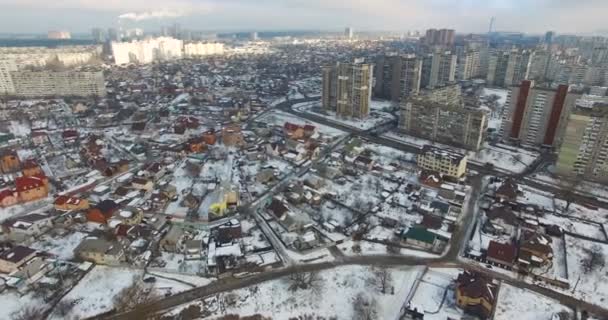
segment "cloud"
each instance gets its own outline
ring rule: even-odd
[[[187,12],[183,11],[180,11],[164,9],[164,10],[149,11],[143,12],[131,12],[122,14],[117,18],[126,20],[139,21],[155,19],[162,19],[182,17],[187,15]]]

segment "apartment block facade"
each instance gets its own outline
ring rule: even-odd
[[[602,183],[608,182],[608,104],[604,103],[597,103],[590,107],[577,106],[570,116],[564,134],[556,165],[556,172],[561,175],[572,177],[581,177],[587,180],[596,181]]]
[[[423,169],[428,170],[435,171],[447,176],[455,178],[462,178],[466,172],[467,164],[467,157],[463,154],[449,150],[439,148],[429,145],[425,145],[420,153],[416,157],[418,166]]]
[[[378,58],[374,70],[376,82],[374,88],[374,96],[384,99],[389,99],[393,101],[398,102],[418,93],[420,89],[421,74],[422,68],[422,61],[414,55],[405,55],[403,56],[385,56]]]
[[[11,76],[14,87],[14,91],[12,95],[24,97],[72,96],[86,97],[93,96],[106,96],[104,74],[100,71],[32,71],[22,70],[11,72]]]
[[[457,56],[449,51],[437,52],[426,55],[422,57],[421,88],[426,88],[431,89],[435,87],[447,84],[455,81],[457,64]]]
[[[488,85],[493,86],[505,87],[518,84],[523,80],[528,79],[530,66],[534,53],[526,50],[521,51],[517,50],[513,50],[509,51],[498,51],[491,54],[489,58],[486,81]]]
[[[517,144],[532,146],[559,147],[567,122],[569,114],[580,97],[580,94],[572,93],[568,85],[561,85],[555,90],[535,87],[533,81],[525,80],[518,86],[511,87],[504,107],[500,132],[504,140]]]
[[[323,94],[322,99],[323,107],[328,110],[335,111],[338,116],[349,118],[357,118],[361,119],[365,118],[369,115],[369,111],[373,86],[373,65],[361,62],[353,63],[337,63],[335,66],[323,68]],[[333,90],[335,87],[335,96]]]
[[[410,135],[471,150],[477,151],[480,149],[485,138],[485,133],[487,129],[487,116],[483,111],[461,105],[451,105],[433,102],[422,97],[414,97],[402,106],[399,127],[404,132]]]

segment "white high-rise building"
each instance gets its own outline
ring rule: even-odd
[[[181,59],[183,55],[183,42],[184,41],[168,37],[161,37],[157,38],[152,38],[139,41],[125,42],[112,42],[112,53],[114,57],[115,63],[119,65],[133,63],[145,64],[160,60],[168,60]]]
[[[184,45],[184,55],[187,57],[208,56],[211,55],[220,55],[224,54],[224,44],[219,42],[213,43],[209,43],[197,42],[195,43],[188,43]]]

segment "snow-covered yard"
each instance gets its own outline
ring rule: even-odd
[[[454,292],[451,285],[456,278],[460,270],[456,269],[429,269],[419,281],[415,292],[409,301],[411,307],[424,312],[424,319],[437,320],[444,320],[452,317],[459,320],[463,314],[462,310],[458,309],[455,304]]]
[[[19,312],[25,308],[46,308],[44,301],[40,298],[35,298],[33,292],[31,292],[21,297],[17,292],[3,292],[0,296],[0,306],[3,306],[0,309],[0,319],[11,319],[15,313]]]
[[[574,315],[572,311],[555,300],[549,298],[524,289],[517,288],[507,284],[503,283],[500,288],[495,313],[494,320],[510,320],[514,319],[523,320],[527,320],[552,319],[552,316],[561,312],[565,312],[571,316]]]
[[[136,277],[143,275],[143,270],[121,268],[117,268],[102,266],[95,266],[61,301],[74,302],[74,306],[69,315],[70,318],[81,319],[89,317],[111,310],[113,307],[113,298],[123,289],[131,285]],[[54,314],[49,319],[65,319],[65,317]]]
[[[48,234],[45,235],[31,244],[30,247],[37,250],[47,252],[55,256],[61,260],[71,260],[74,256],[73,251],[87,235],[87,234],[79,232],[74,232],[69,234],[60,236],[58,235],[53,236]]]

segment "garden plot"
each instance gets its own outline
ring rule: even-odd
[[[494,320],[510,320],[514,319],[525,320],[551,319],[555,315],[562,312],[570,316],[574,316],[572,310],[562,305],[557,301],[524,289],[517,288],[507,284],[503,283],[500,288],[495,312]]]

